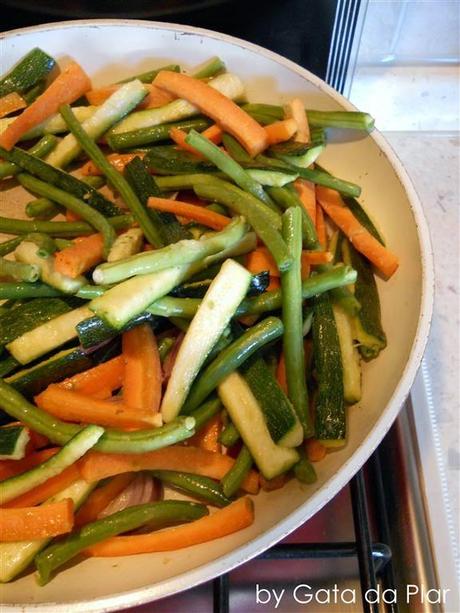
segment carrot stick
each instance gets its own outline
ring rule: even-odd
[[[222,478],[234,464],[234,460],[228,456],[189,446],[181,446],[175,445],[150,452],[130,455],[124,454],[87,453],[79,464],[80,472],[83,478],[89,482],[100,480],[104,478],[122,473],[144,470],[175,470],[191,472],[218,480]],[[256,494],[259,488],[259,477],[255,471],[251,471],[243,483],[242,488],[249,493]]]
[[[332,261],[332,253],[325,251],[311,251],[303,250],[301,256],[301,260],[302,264],[309,265],[315,265],[319,264],[328,263]]]
[[[318,187],[317,192],[317,198],[326,213],[342,231],[348,238],[355,248],[368,258],[383,275],[388,278],[396,271],[399,265],[397,256],[390,251],[385,247],[367,231],[365,227],[356,219],[348,207],[346,207],[340,195],[337,191],[328,188]]]
[[[162,388],[162,368],[156,338],[149,324],[142,324],[122,334],[122,346],[124,366],[123,389],[123,400],[127,407],[135,409],[140,409],[147,412],[157,413],[160,407]]]
[[[61,388],[58,384],[51,384],[45,391],[35,397],[36,404],[49,413],[65,421],[93,424],[118,428],[143,428],[158,424],[152,412],[138,409],[134,411],[119,401],[105,400],[96,399],[76,392]]]
[[[79,64],[75,62],[71,62],[67,66],[41,95],[15,119],[0,136],[0,145],[9,151],[25,133],[54,114],[58,112],[60,106],[66,104],[70,104],[76,100],[91,88],[91,84],[90,79]]]
[[[277,367],[276,376],[278,383],[283,390],[287,394],[288,392],[287,383],[284,354],[285,353],[281,352],[278,363]]]
[[[114,358],[83,372],[66,379],[58,384],[62,388],[80,393],[85,395],[100,398],[105,397],[108,389],[110,397],[112,392],[122,387],[125,367],[123,358],[121,355]]]
[[[85,553],[94,556],[112,556],[129,555],[152,552],[170,551],[210,541],[234,533],[251,525],[254,520],[254,510],[252,500],[247,497],[243,497],[210,515],[190,523],[166,529],[153,532],[149,534],[114,537],[88,548]]]
[[[271,277],[280,277],[280,272],[273,257],[266,247],[258,247],[246,255],[246,267],[251,273],[256,274],[264,271],[268,271]]]
[[[304,208],[311,218],[314,225],[316,226],[316,205],[315,186],[312,182],[302,179],[297,179],[294,183],[295,188],[298,194],[302,204]]]
[[[0,119],[14,112],[22,109],[26,107],[27,105],[26,101],[16,92],[12,92],[0,98]]]
[[[218,414],[213,417],[192,437],[187,442],[189,444],[211,452],[220,453],[220,447],[219,438],[222,428],[222,423],[221,416]]]
[[[279,277],[271,276],[270,277],[270,281],[266,291],[270,291],[278,289],[281,287]]]
[[[56,476],[49,479],[42,484],[38,486],[18,497],[3,505],[2,508],[14,508],[34,506],[43,502],[69,486],[80,478],[80,474],[76,464],[70,466]]]
[[[286,118],[290,118],[294,119],[297,125],[297,129],[295,137],[295,141],[303,143],[308,143],[310,140],[310,131],[304,105],[300,98],[294,98],[284,108]]]
[[[316,206],[316,231],[319,242],[321,246],[325,251],[327,244],[327,237],[326,228],[323,211],[322,207],[317,203]]]
[[[97,233],[86,237],[82,237],[74,241],[72,245],[54,253],[54,266],[56,271],[72,278],[75,278],[86,272],[103,260],[104,241],[101,234]]]
[[[311,268],[310,264],[306,263],[301,261],[301,277],[302,281],[306,279],[310,276]]]
[[[27,541],[56,536],[70,532],[73,526],[73,502],[70,498],[57,502],[43,505],[36,507],[30,507],[10,509],[0,508],[0,542],[6,542]]]
[[[66,209],[65,213],[65,217],[67,222],[80,221],[81,219],[81,217],[76,213],[68,209]]]
[[[221,230],[229,224],[232,219],[203,207],[165,198],[161,198],[152,196],[148,200],[148,207],[161,211],[167,212],[190,219],[215,230]]]
[[[272,145],[279,143],[284,142],[292,138],[297,131],[297,124],[294,118],[290,118],[288,119],[281,120],[273,123],[264,127],[268,140],[269,144]]]
[[[109,503],[129,485],[134,478],[134,474],[129,473],[116,476],[112,479],[92,492],[81,508],[80,508],[75,517],[75,526],[78,527],[96,520],[101,512],[107,507]]]
[[[126,153],[122,154],[120,153],[108,154],[107,159],[112,165],[117,170],[122,174],[127,164],[135,157],[143,157],[145,153],[139,152],[137,153]],[[83,176],[100,176],[104,173],[90,160],[83,165],[80,169]]]
[[[160,71],[152,82],[157,86],[180,98],[186,99],[192,104],[198,107],[202,112],[210,117],[225,131],[235,137],[248,152],[252,156],[259,154],[269,145],[265,129],[260,125],[242,109],[231,100],[204,82],[184,74],[167,71]]]
[[[0,461],[0,482],[11,477],[18,475],[31,469],[45,461],[60,450],[57,447],[56,448],[46,449],[33,453],[20,460],[6,460]]]
[[[219,144],[222,140],[223,132],[222,128],[215,123],[207,128],[201,134],[215,144]]]
[[[261,488],[262,490],[267,492],[276,490],[282,488],[286,484],[290,477],[289,473],[285,473],[280,475],[269,480],[265,479],[262,475],[260,476]]]
[[[322,460],[327,454],[327,450],[325,446],[321,442],[314,438],[310,438],[305,441],[305,449],[307,457],[310,462],[318,462]]]

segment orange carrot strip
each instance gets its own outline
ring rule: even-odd
[[[282,488],[288,481],[290,477],[289,473],[285,473],[280,475],[269,480],[265,479],[262,475],[260,476],[261,488],[262,490],[267,492],[276,490]]]
[[[270,291],[278,289],[281,287],[279,277],[270,276],[270,281],[266,291]]]
[[[195,446],[208,451],[220,453],[220,447],[219,438],[222,428],[222,423],[221,416],[218,414],[213,417],[192,437],[187,441],[189,445]]]
[[[171,199],[155,197],[151,196],[148,200],[148,207],[161,211],[168,212],[190,219],[215,230],[221,230],[229,224],[231,219],[225,216],[210,210],[206,208]]]
[[[220,480],[234,464],[234,460],[228,456],[194,447],[174,445],[150,452],[138,454],[121,454],[89,453],[80,461],[79,466],[82,477],[89,482],[100,480],[107,477],[122,473],[144,470],[182,470]],[[256,494],[259,489],[259,477],[255,471],[251,471],[243,483],[242,488],[249,493]]]
[[[81,217],[76,213],[68,209],[65,212],[65,217],[67,222],[80,221],[81,219]]]
[[[49,413],[65,421],[77,422],[120,428],[141,428],[150,427],[156,423],[152,412],[138,409],[134,411],[119,401],[102,400],[87,396],[83,394],[61,388],[58,384],[51,384],[45,391],[35,397],[36,404]]]
[[[294,119],[297,125],[297,129],[295,137],[295,141],[304,143],[308,143],[310,140],[310,131],[304,105],[300,98],[295,98],[286,105],[284,110],[286,118],[290,118]]]
[[[148,92],[144,99],[136,107],[137,110],[151,108],[156,108],[167,104],[175,99],[175,97],[161,89],[151,84],[145,84],[145,86],[148,90]],[[119,84],[114,84],[91,90],[85,94],[90,105],[101,105],[116,91],[122,86]]]
[[[272,277],[280,277],[280,272],[273,257],[266,247],[258,247],[246,255],[246,267],[251,273],[256,274],[267,270]]]
[[[309,215],[313,223],[316,227],[316,205],[315,186],[312,182],[302,179],[297,179],[294,183],[295,188],[298,194],[304,208]]]
[[[322,460],[327,454],[327,450],[325,446],[321,442],[314,438],[310,438],[305,441],[305,449],[307,457],[310,462],[318,462]]]
[[[43,505],[36,507],[14,508],[0,508],[0,541],[5,542],[26,541],[56,536],[70,532],[73,526],[73,502],[70,498],[57,502]]]
[[[134,474],[129,473],[116,476],[112,479],[92,492],[75,516],[75,526],[78,527],[96,520],[99,514],[107,507],[109,503],[129,485],[134,478]]]
[[[327,244],[327,237],[326,228],[323,211],[321,206],[317,202],[316,207],[316,231],[319,242],[321,246],[325,251]]]
[[[318,187],[317,192],[318,200],[326,213],[342,231],[348,238],[355,248],[371,261],[380,272],[386,277],[391,277],[393,273],[397,270],[399,263],[397,256],[390,251],[368,232],[364,226],[356,219],[348,207],[346,207],[340,195],[337,191],[328,188]]]
[[[199,108],[202,112],[210,117],[226,131],[236,138],[248,152],[252,156],[259,154],[269,145],[265,129],[260,125],[242,109],[231,100],[204,82],[184,74],[167,71],[160,71],[153,81],[154,85],[188,101]]]
[[[301,261],[301,275],[302,281],[306,279],[310,276],[311,268],[310,264],[306,263]]]
[[[325,263],[328,263],[332,261],[332,253],[325,251],[311,251],[303,250],[301,256],[301,260],[302,264],[309,265],[313,265]]]
[[[42,484],[38,486],[18,497],[3,505],[2,508],[14,508],[34,506],[43,502],[69,486],[80,478],[80,474],[76,464],[73,464],[59,474],[49,479]]]
[[[76,241],[70,246],[58,251],[54,255],[54,265],[56,271],[73,278],[75,278],[86,272],[103,260],[103,255],[104,241],[102,235],[98,233],[80,239]]]
[[[267,135],[268,141],[270,145],[278,144],[279,143],[284,142],[292,138],[297,131],[297,124],[294,118],[287,119],[281,120],[268,125],[264,128]]]
[[[153,532],[149,534],[114,537],[88,548],[85,552],[93,556],[112,556],[129,555],[152,552],[170,551],[206,542],[234,533],[251,525],[254,520],[254,510],[252,500],[246,496],[237,500],[228,506],[191,523]]]
[[[45,461],[59,451],[59,448],[53,448],[49,449],[45,449],[31,454],[20,460],[6,460],[0,461],[0,482],[8,478],[18,475],[31,469]]]
[[[190,146],[186,141],[187,133],[183,130],[176,127],[172,127],[169,131],[169,135],[171,139],[177,146],[186,151],[195,155],[201,159],[204,159],[201,153],[197,151],[194,147]]]
[[[77,374],[58,383],[60,387],[86,395],[91,396],[98,395],[99,398],[101,390],[109,390],[109,395],[118,388],[122,387],[124,374],[124,360],[121,355],[81,373]]]
[[[109,154],[107,157],[107,161],[109,161],[119,172],[123,173],[125,166],[135,157],[143,157],[144,153],[141,152],[137,153],[125,153],[123,154],[119,153]],[[100,176],[103,174],[97,166],[90,160],[83,165],[80,169],[83,176]]]
[[[0,119],[14,112],[22,109],[26,107],[27,105],[26,101],[16,92],[12,92],[0,98]]]
[[[222,128],[216,124],[214,124],[202,131],[202,135],[208,139],[215,144],[219,144],[222,140],[223,132]]]
[[[147,412],[157,413],[160,407],[162,388],[162,368],[156,338],[149,324],[143,324],[123,333],[122,344],[124,367],[123,390],[123,400],[127,407],[135,409],[141,409]]]
[[[287,394],[288,392],[287,385],[287,381],[285,365],[284,353],[281,352],[278,363],[276,372],[276,376],[278,383],[283,390]]]
[[[70,104],[76,100],[91,88],[91,84],[90,79],[79,64],[75,62],[71,62],[67,66],[41,95],[14,120],[0,136],[0,145],[9,151],[25,133],[54,114],[58,112],[60,106],[64,104]]]

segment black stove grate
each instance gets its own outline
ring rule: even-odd
[[[357,557],[358,562],[362,599],[362,613],[380,613],[379,605],[367,602],[364,596],[369,590],[376,589],[380,581],[383,590],[394,588],[391,548],[385,542],[372,542],[367,500],[370,498],[375,506],[379,507],[378,522],[378,534],[388,536],[388,520],[383,502],[385,497],[382,481],[373,477],[379,474],[380,454],[378,449],[367,465],[372,471],[373,486],[371,490],[366,483],[364,468],[350,481],[350,489],[356,541],[352,542],[308,543],[289,543],[276,545],[261,554],[258,559],[275,560],[291,560]],[[229,613],[230,605],[229,575],[225,574],[213,580],[213,597],[214,613]],[[386,605],[388,613],[398,613],[398,604]]]

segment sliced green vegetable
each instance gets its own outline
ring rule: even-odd
[[[52,135],[45,135],[35,144],[28,150],[29,154],[39,158],[43,157],[49,153],[58,143],[58,138]],[[0,179],[10,176],[14,176],[21,171],[21,167],[10,161],[2,161],[0,164]]]
[[[68,131],[67,125],[60,115],[61,114],[56,114],[36,126],[23,135],[19,140],[24,141],[30,140],[50,134],[57,134]],[[96,111],[97,107],[95,106],[84,106],[80,107],[72,107],[79,121],[83,121],[90,117]],[[0,119],[0,134],[4,132],[7,128],[15,119],[15,117],[8,117]]]
[[[7,277],[17,281],[34,282],[38,280],[39,276],[39,270],[38,266],[25,263],[17,262],[5,259],[6,258],[0,258],[0,277]]]
[[[340,345],[343,375],[344,400],[349,404],[353,404],[357,402],[361,399],[361,377],[360,358],[358,350],[354,343],[353,337],[352,318],[338,305],[333,305],[333,311]]]
[[[29,430],[23,426],[9,426],[0,428],[0,460],[21,460],[25,455],[27,445],[30,440]]]
[[[187,131],[193,128],[198,131],[202,131],[212,124],[207,118],[195,118],[181,121],[162,124],[129,132],[110,134],[107,138],[108,145],[115,151],[137,147],[144,145],[148,145],[170,139],[170,129],[175,127]]]
[[[36,221],[6,218],[0,216],[0,232],[8,234],[14,234],[19,235],[37,232],[49,234],[54,237],[69,238],[92,234],[94,233],[94,229],[89,223],[83,222]],[[118,215],[107,220],[110,225],[116,230],[121,230],[132,226],[134,221],[132,215]]]
[[[180,72],[180,66],[176,64],[171,64],[163,67],[144,72],[133,76],[128,77],[122,80],[118,81],[119,85],[136,79],[144,83],[152,83],[153,80],[160,71],[165,70],[176,72]]]
[[[52,70],[56,63],[53,58],[37,47],[28,52],[0,81],[0,98],[12,92],[22,93],[32,87]]]
[[[188,281],[173,289],[170,293],[171,296],[185,298],[202,298],[211,284],[213,276],[206,279],[194,281]],[[269,272],[265,271],[252,276],[247,295],[252,296],[258,295],[264,292],[268,286],[270,281]]]
[[[221,58],[215,56],[205,63],[197,72],[193,73],[193,77],[197,79],[205,79],[213,77],[217,74],[225,69],[225,64]]]
[[[123,331],[126,331],[142,324],[147,323],[152,326],[156,325],[157,319],[148,312],[143,312],[133,318],[124,326],[120,329],[116,329],[108,324],[102,319],[96,316],[85,319],[76,325],[76,329],[81,346],[85,349],[89,349],[115,337]]]
[[[162,483],[172,487],[186,494],[190,495],[215,506],[222,507],[227,505],[232,501],[223,494],[221,487],[212,479],[203,476],[185,472],[180,472],[169,470],[156,470],[151,472],[152,476],[160,480]]]
[[[223,445],[228,448],[232,447],[240,438],[239,432],[238,431],[232,422],[228,422],[227,424],[221,433],[219,438],[219,442]]]
[[[221,481],[221,485],[224,495],[230,498],[237,493],[246,477],[252,468],[253,462],[252,456],[246,445],[243,445],[232,468],[225,474]]]

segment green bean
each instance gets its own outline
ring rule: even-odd
[[[215,56],[205,63],[197,72],[193,74],[193,77],[197,79],[205,79],[213,77],[218,73],[225,70],[225,64],[219,57]]]
[[[169,500],[132,506],[108,516],[85,525],[79,530],[73,533],[66,538],[50,545],[35,557],[35,563],[38,573],[38,580],[40,585],[44,585],[49,582],[51,575],[55,570],[90,546],[121,533],[128,532],[147,524],[157,529],[172,523],[181,523],[198,519],[208,514],[207,508],[203,505],[185,501],[177,501]]]
[[[302,282],[302,299],[307,299],[319,294],[354,283],[356,279],[356,272],[351,267],[341,265],[313,275]],[[185,298],[175,298],[167,296],[156,301],[146,309],[151,314],[165,317],[176,316],[193,318],[198,307],[201,303],[201,299]],[[273,290],[262,294],[256,297],[244,299],[237,310],[237,315],[260,314],[280,309],[282,300],[280,290]]]
[[[108,135],[107,142],[111,149],[116,151],[154,143],[170,139],[169,133],[171,128],[175,127],[184,130],[194,129],[201,132],[212,124],[207,118],[193,118],[191,119],[175,122],[166,123],[146,128],[120,133],[112,133]]]
[[[240,163],[251,162],[252,158],[234,137],[224,132],[222,139],[224,145],[226,149],[233,159]]]
[[[0,300],[5,299],[13,299],[11,300],[43,297],[52,297],[61,296],[62,293],[51,287],[43,283],[26,283],[28,282],[17,283],[9,282],[11,283],[4,282],[6,283],[0,283]]]
[[[302,294],[301,263],[302,245],[301,212],[298,207],[291,207],[283,214],[283,234],[291,254],[293,260],[290,270],[281,273],[282,313],[284,326],[283,343],[283,349],[286,367],[286,377],[289,397],[300,421],[306,438],[313,435],[314,431],[310,416],[305,371],[305,360],[303,343]]]
[[[63,208],[58,205],[47,198],[41,197],[31,201],[26,205],[25,210],[27,217],[45,221],[51,220],[52,219],[62,212]]]
[[[116,83],[121,84],[134,80],[139,80],[144,83],[152,83],[153,80],[160,71],[165,70],[176,72],[180,72],[180,66],[176,64],[171,64],[163,67],[128,77]]]
[[[166,336],[159,340],[158,345],[158,350],[160,358],[161,363],[163,363],[165,359],[174,345],[175,343],[175,338]]]
[[[54,237],[59,237],[63,238],[70,237],[77,237],[94,233],[93,227],[88,223],[80,221],[76,222],[43,221],[15,219],[0,217],[0,233],[21,235],[33,232],[40,232],[48,234]],[[120,230],[133,226],[134,220],[131,215],[119,215],[121,216],[112,217],[107,220],[110,225],[116,230]]]
[[[73,195],[25,173],[20,173],[17,178],[23,187],[60,204],[80,217],[87,222],[96,230],[101,233],[104,239],[104,255],[107,256],[116,237],[115,231],[106,218],[101,213]]]
[[[108,289],[113,286],[96,286],[88,284],[81,287],[76,294],[77,297],[86,300],[91,300],[100,296]]]
[[[207,366],[193,385],[183,408],[183,413],[188,414],[201,404],[205,399],[218,385],[228,375],[235,370],[264,345],[280,337],[283,332],[283,324],[281,320],[275,317],[269,317],[246,330],[237,340],[230,344]]]
[[[225,427],[219,437],[219,442],[223,445],[228,448],[232,447],[240,438],[240,434],[232,422],[229,422]]]
[[[261,184],[250,176],[235,160],[222,151],[210,141],[192,129],[186,137],[186,142],[197,150],[236,183],[240,188],[249,193],[263,202],[268,206],[278,212],[276,206]]]
[[[6,377],[8,375],[13,371],[19,366],[19,362],[12,356],[9,356],[4,359],[0,361],[0,378]]]
[[[125,453],[136,454],[154,450],[177,443],[188,438],[194,434],[195,420],[191,417],[181,417],[161,427],[128,432],[108,428],[93,449],[109,453]],[[62,446],[83,428],[79,425],[67,423],[55,418],[46,412],[28,402],[23,396],[0,378],[0,408],[12,417],[22,422],[33,430],[45,436],[53,443]]]
[[[233,466],[224,476],[221,481],[221,484],[224,495],[230,498],[240,489],[241,485],[251,469],[253,462],[251,454],[246,445],[243,445]]]
[[[280,271],[287,270],[292,262],[285,243],[279,231],[270,224],[270,219],[266,213],[269,209],[263,205],[266,210],[257,210],[253,205],[253,201],[257,202],[257,199],[235,186],[227,186],[199,184],[195,186],[194,190],[197,195],[207,200],[216,201],[228,207],[239,214],[245,216],[248,221],[258,236],[265,244],[273,256]]]
[[[306,249],[316,250],[320,248],[320,245],[317,236],[315,226],[310,216],[303,206],[296,192],[295,188],[290,189],[288,185],[283,187],[271,187],[267,188],[268,193],[271,195],[274,201],[284,209],[288,209],[289,207],[296,206],[300,208],[302,217],[302,229],[304,245]]]
[[[60,109],[61,114],[81,147],[106,177],[110,184],[117,190],[127,206],[135,217],[149,242],[155,243],[157,232],[153,232],[150,218],[146,210],[125,178],[106,159],[102,152],[94,141],[86,133],[72,111],[69,105],[63,105]]]
[[[307,180],[311,181],[316,184],[333,189],[342,193],[343,194],[354,197],[358,197],[361,193],[361,188],[357,185],[353,183],[333,176],[326,172],[317,169],[303,168],[298,167],[288,164],[289,168],[297,170],[300,177]]]
[[[57,137],[51,134],[47,134],[41,138],[38,142],[29,149],[27,153],[39,158],[46,156],[57,144],[59,140]],[[21,172],[21,167],[12,162],[5,161],[0,163],[0,179],[10,176],[13,176]]]
[[[219,484],[212,479],[208,477],[197,475],[191,473],[168,470],[155,470],[150,473],[161,482],[189,495],[194,496],[211,504],[219,507],[223,507],[230,504],[231,500],[224,495]]]
[[[39,270],[37,266],[33,265],[25,264],[0,258],[0,277],[8,277],[16,281],[22,281],[32,283],[38,280],[39,276]]]
[[[17,237],[6,241],[2,243],[0,243],[0,257],[4,256],[10,253],[15,250],[18,245],[20,244],[23,239],[22,237]]]
[[[295,464],[293,469],[295,477],[301,482],[308,484],[312,484],[317,481],[317,477],[316,472],[313,465],[306,457],[304,452],[302,450],[301,455],[301,459]]]

